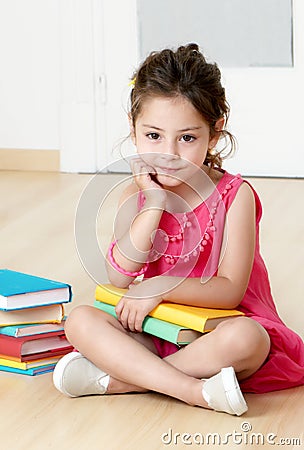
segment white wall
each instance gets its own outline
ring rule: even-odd
[[[126,134],[127,129],[125,96],[128,92],[128,78],[137,62],[136,11],[136,0],[0,0],[0,148],[25,149],[60,149],[62,170],[74,172],[93,172],[106,166],[113,160],[112,149],[117,140]],[[304,74],[303,43],[304,1],[294,0],[295,34],[295,68],[281,69],[224,70],[224,77],[227,85],[233,113],[231,117],[232,131],[237,135],[240,146],[239,154],[226,166],[228,170],[239,171],[246,175],[303,176],[302,106],[304,98],[304,93],[302,81]],[[255,101],[256,111],[252,108]]]
[[[54,150],[60,148],[59,115],[60,87],[61,83],[60,52],[59,0],[0,0],[0,122],[0,148],[27,149],[49,149]]]

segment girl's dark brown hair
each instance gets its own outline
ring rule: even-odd
[[[137,72],[133,74],[133,87],[130,98],[131,102],[131,119],[134,127],[137,118],[141,111],[143,103],[147,98],[156,96],[171,97],[182,96],[189,100],[209,125],[211,138],[220,133],[220,137],[225,138],[225,147],[221,150],[209,149],[204,163],[210,167],[222,167],[223,153],[227,148],[227,137],[230,142],[230,151],[225,151],[225,158],[235,150],[235,138],[225,127],[227,123],[230,109],[225,96],[225,91],[221,83],[221,73],[216,63],[208,63],[196,44],[192,43],[185,46],[181,46],[175,51],[168,49],[157,52],[152,52],[140,66]],[[224,126],[222,130],[216,130],[216,122],[224,117]]]

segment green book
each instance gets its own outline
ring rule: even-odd
[[[178,345],[185,345],[190,343],[202,335],[202,333],[194,330],[171,323],[148,316],[143,320],[143,331],[147,333],[161,338]],[[96,300],[95,299],[94,306],[103,311],[117,318],[115,311],[115,306]]]

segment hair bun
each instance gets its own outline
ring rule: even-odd
[[[198,44],[194,43],[191,43],[186,46],[189,50],[189,51],[198,52],[199,52],[199,48]]]
[[[177,50],[177,52],[183,54],[187,55],[191,55],[195,56],[200,53],[199,47],[198,44],[194,43],[190,43],[184,46],[180,46]]]

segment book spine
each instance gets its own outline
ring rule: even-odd
[[[1,358],[0,359],[0,365],[2,366],[14,368],[25,370],[27,369],[27,363],[14,361],[12,360]]]
[[[17,337],[17,331],[14,327],[8,326],[1,326],[0,329],[0,334],[6,335],[8,336]]]
[[[10,372],[20,374],[29,375],[33,376],[36,375],[53,371],[55,367],[55,363],[50,365],[41,366],[34,368],[26,369],[22,369],[6,366],[4,366],[0,365],[0,371]]]

